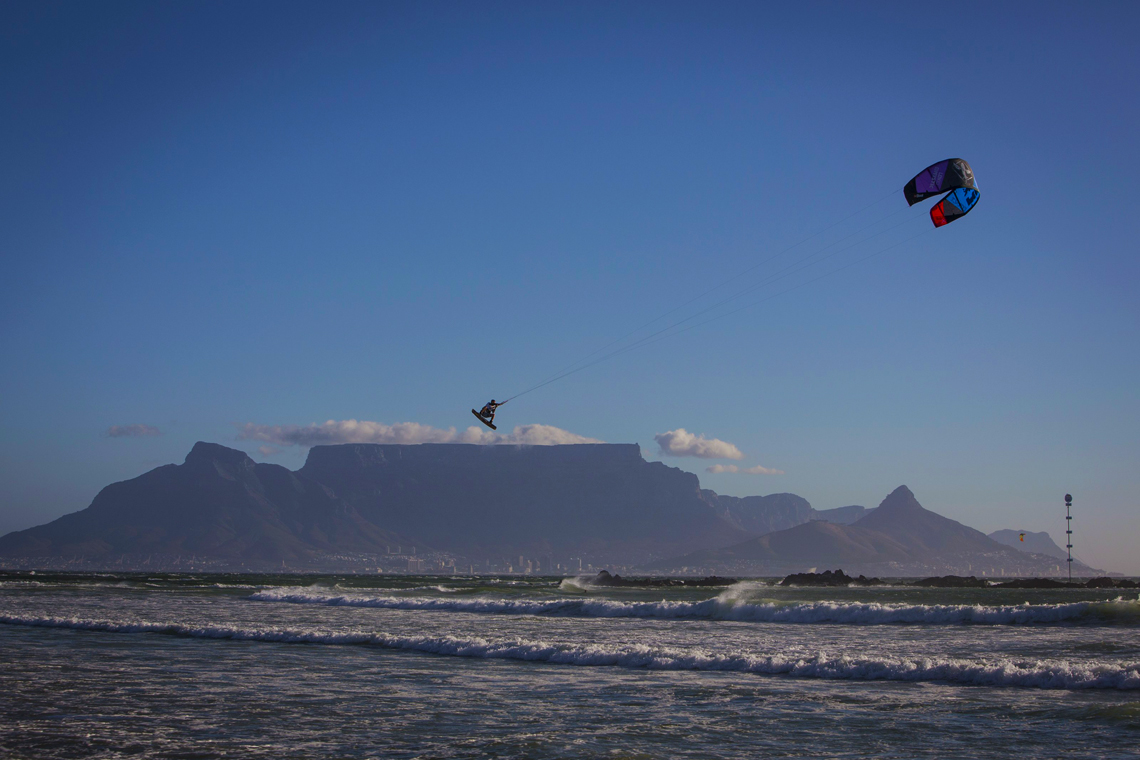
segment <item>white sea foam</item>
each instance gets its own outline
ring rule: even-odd
[[[428,597],[407,597],[331,594],[310,588],[275,588],[257,592],[248,598],[255,601],[406,610],[425,610],[490,614],[612,618],[699,619],[804,624],[893,625],[918,624],[951,625],[1043,625],[1065,623],[1140,623],[1140,601],[1119,599],[1113,601],[1055,604],[998,606],[978,605],[923,605],[892,603],[818,602],[785,603],[769,602],[743,602],[736,594],[727,592],[717,597],[697,602],[676,601],[636,602],[591,598],[541,600],[500,598],[443,599]]]
[[[348,632],[190,625],[182,623],[145,621],[117,621],[56,617],[36,617],[0,614],[0,624],[113,633],[151,633],[191,638],[338,645],[362,645],[457,657],[518,660],[580,666],[601,666],[671,670],[728,671],[803,678],[941,682],[968,685],[1009,686],[1051,689],[1103,689],[1140,690],[1140,663],[1119,662],[1077,663],[1060,660],[1000,659],[986,661],[955,658],[838,658],[770,655],[630,644],[618,646],[568,644],[522,639],[497,641],[481,638],[395,636],[379,632],[354,631]]]

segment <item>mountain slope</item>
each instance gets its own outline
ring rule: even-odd
[[[1020,551],[1042,554],[1064,560],[1068,556],[1065,550],[1056,544],[1047,532],[1035,532],[1004,529],[988,534],[991,539]],[[1024,534],[1024,542],[1019,538]]]
[[[836,567],[886,561],[906,561],[913,557],[908,547],[881,533],[822,521],[811,521],[786,530],[774,532],[729,547],[693,553],[667,563],[673,566],[741,566],[751,563],[766,567],[819,566]]]
[[[400,539],[368,522],[320,483],[276,465],[255,463],[241,451],[199,441],[181,464],[161,466],[139,477],[105,487],[87,509],[60,518],[48,524],[0,537],[0,554],[10,556],[75,555],[92,556],[126,554],[192,554],[239,559],[299,559],[318,551],[383,551],[384,545]]]
[[[701,490],[702,497],[716,508],[718,514],[729,523],[745,531],[756,534],[764,534],[793,527],[811,520],[816,512],[807,500],[795,494],[781,493],[763,496],[736,497],[719,495],[710,490]]]
[[[896,489],[883,500],[879,507],[853,523],[851,527],[880,532],[900,542],[916,554],[983,553],[994,551],[999,545],[982,532],[923,508],[909,489],[904,484]]]
[[[850,525],[865,516],[869,511],[865,507],[858,505],[841,507],[825,510],[815,510],[812,516],[812,520],[819,520],[844,525]]]

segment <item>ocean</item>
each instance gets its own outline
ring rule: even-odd
[[[1140,601],[1136,591],[1068,589],[782,588],[769,581],[746,581],[722,588],[594,588],[581,579],[501,577],[9,573],[0,573],[0,754],[6,758],[718,758],[763,757],[826,758],[1114,758],[1140,756]]]

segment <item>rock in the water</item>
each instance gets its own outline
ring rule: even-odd
[[[835,571],[825,571],[821,573],[803,573],[788,575],[781,581],[780,586],[822,586],[826,587],[855,585],[860,586],[887,585],[879,578],[866,578],[863,574],[853,579],[840,569]]]
[[[950,588],[964,588],[987,587],[989,584],[984,580],[979,579],[974,576],[965,577],[953,575],[925,578],[910,585],[925,587]]]
[[[1086,588],[1085,584],[1077,583],[1069,583],[1048,578],[1031,578],[1029,579],[1019,579],[997,584],[994,588],[1026,589],[1048,589],[1071,588]]]
[[[1137,588],[1140,584],[1126,579],[1116,579],[1108,577],[1099,577],[1088,580],[1084,585],[1088,588]]]
[[[612,574],[605,570],[601,570],[594,578],[589,581],[588,585],[608,587],[686,587],[727,586],[736,583],[736,579],[714,576],[698,579],[652,578],[627,579],[618,574]]]

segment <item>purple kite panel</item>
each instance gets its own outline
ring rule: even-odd
[[[940,162],[929,167],[917,176],[915,180],[915,188],[916,192],[925,194],[930,193],[936,193],[941,189],[949,161]]]

